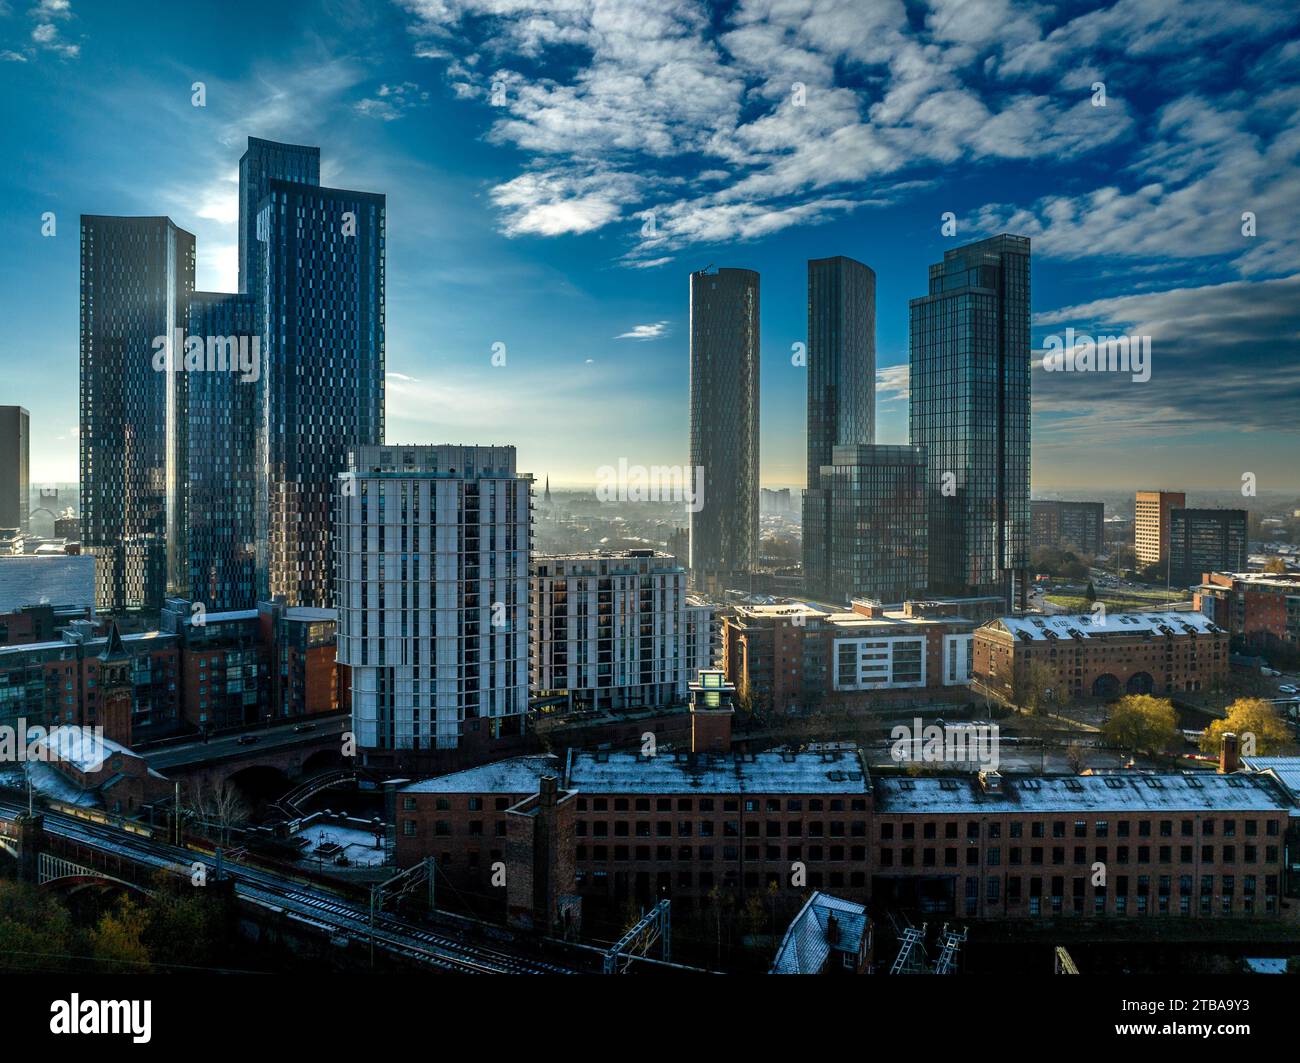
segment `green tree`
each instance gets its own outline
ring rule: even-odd
[[[1152,753],[1163,752],[1172,747],[1178,737],[1176,715],[1171,701],[1146,695],[1128,695],[1117,702],[1113,708],[1110,718],[1103,727],[1103,735],[1110,744],[1119,748]]]
[[[5,880],[0,885],[0,972],[67,971],[75,967],[68,955],[75,952],[75,933],[68,910],[53,896],[25,883]]]

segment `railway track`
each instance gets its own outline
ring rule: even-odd
[[[319,926],[355,941],[374,941],[375,947],[441,971],[472,974],[573,974],[579,972],[557,964],[474,942],[387,914],[378,914],[371,928],[369,908],[259,868],[225,864],[222,872],[234,880],[236,895],[241,899]],[[203,853],[127,834],[105,825],[90,823],[56,812],[44,811],[46,832],[70,839],[88,847],[120,856],[146,867],[171,870],[199,863],[215,870],[216,860]],[[24,810],[20,803],[0,799],[0,818],[11,819]]]

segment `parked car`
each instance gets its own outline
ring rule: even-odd
[[[293,731],[299,733],[314,730],[315,725],[310,723],[301,723],[294,726]]]
[[[1290,684],[1284,684],[1279,686],[1278,691],[1283,694],[1290,695],[1294,695],[1300,692],[1300,688]]]
[[[252,744],[259,741],[259,736],[250,734],[243,734],[237,740],[237,744],[244,745]]]

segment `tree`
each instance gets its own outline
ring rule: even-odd
[[[1216,753],[1220,748],[1223,733],[1233,732],[1238,736],[1240,749],[1246,755],[1264,755],[1279,751],[1291,745],[1286,723],[1270,703],[1260,698],[1248,697],[1236,699],[1228,708],[1226,718],[1212,722],[1201,738],[1201,749],[1208,753]]]
[[[1044,712],[1048,703],[1056,700],[1055,695],[1056,673],[1051,667],[1040,661],[1030,661],[1023,670],[1018,670],[1013,682],[1012,699],[1016,705],[1034,715],[1038,715]]]
[[[1090,604],[1097,602],[1097,594],[1095,586],[1093,582],[1089,579],[1085,594],[1086,601]]]
[[[1072,770],[1078,775],[1086,765],[1086,749],[1076,741],[1071,743],[1067,746],[1066,753],[1067,760]]]
[[[216,786],[204,785],[201,776],[199,781],[188,789],[185,810],[197,819],[201,826],[214,832],[216,840],[223,845],[228,843],[231,830],[245,823],[249,818],[250,810],[236,787],[226,779]]]
[[[99,970],[106,973],[140,973],[149,971],[149,951],[143,939],[148,927],[148,916],[145,910],[125,897],[114,910],[105,913],[90,934],[92,954],[100,962]]]
[[[1285,574],[1287,570],[1286,562],[1280,557],[1273,557],[1266,562],[1263,569],[1264,572],[1270,574]]]
[[[1170,700],[1156,698],[1149,695],[1128,695],[1116,703],[1107,722],[1103,728],[1103,735],[1110,744],[1118,748],[1153,753],[1163,752],[1172,747],[1178,736],[1175,710]]]
[[[70,947],[76,937],[69,913],[56,897],[41,891],[36,887],[22,882],[0,881],[0,972],[41,971],[47,972],[72,969],[73,961],[67,956],[76,950]]]

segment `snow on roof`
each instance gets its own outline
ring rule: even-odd
[[[827,932],[829,917],[834,916],[838,925],[834,948],[857,955],[868,925],[865,906],[816,891],[809,899],[788,928],[772,964],[769,974],[820,974],[832,948]]]
[[[1005,616],[990,622],[989,626],[999,626],[1013,635],[1035,641],[1043,641],[1053,637],[1061,639],[1105,637],[1111,635],[1150,635],[1154,636],[1222,633],[1222,629],[1200,612],[1159,611],[1138,613],[1106,613],[1101,623],[1094,614],[1060,614],[1049,616]]]
[[[401,788],[402,793],[489,793],[530,795],[538,791],[540,778],[547,775],[560,776],[564,765],[554,755],[527,755],[497,761],[434,778],[416,782]]]
[[[582,793],[741,793],[774,794],[800,793],[817,794],[866,794],[869,781],[856,748],[821,752],[736,754],[679,754],[644,757],[628,752],[573,753],[569,768],[568,787]]]
[[[71,725],[59,725],[50,729],[47,735],[32,744],[33,755],[48,751],[51,759],[71,765],[83,772],[92,773],[99,771],[107,759],[114,754],[136,755],[128,748],[95,732],[93,728]]]
[[[1273,776],[1296,800],[1300,802],[1300,756],[1259,756],[1243,758],[1242,763],[1250,771]]]
[[[995,811],[1039,813],[1123,813],[1195,811],[1222,812],[1285,811],[1293,807],[1266,777],[1242,774],[1224,775],[1196,774],[1148,774],[1003,778],[1002,793],[984,793],[976,777],[878,778],[875,782],[875,809],[878,814],[934,813],[939,814],[989,813]]]

